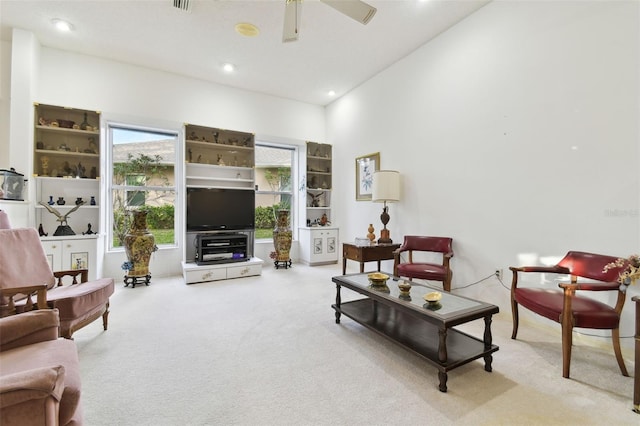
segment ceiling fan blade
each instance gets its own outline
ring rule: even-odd
[[[373,17],[376,13],[377,9],[360,0],[319,0],[322,2],[342,13],[361,23],[366,25]]]
[[[299,29],[301,9],[301,0],[286,0],[283,33],[283,42],[290,42],[298,40]]]

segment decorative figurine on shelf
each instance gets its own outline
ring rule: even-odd
[[[90,201],[90,205],[95,206],[96,204],[95,196],[91,196]]]
[[[312,193],[307,191],[307,194],[312,197],[310,207],[320,207],[319,202],[319,198],[321,197],[322,193],[320,193],[316,195]]]
[[[83,202],[82,197],[77,197],[76,201],[75,202],[76,205],[84,204],[84,200]]]
[[[198,155],[196,162],[199,163],[201,163],[202,155],[200,155],[202,154]]]
[[[53,196],[50,195],[49,198],[48,205],[54,205],[55,203],[54,199],[53,201]]]
[[[74,231],[70,227],[67,223],[67,217],[72,213],[79,209],[84,202],[75,206],[64,215],[54,208],[45,203],[41,202],[39,204],[45,207],[48,211],[57,216],[57,221],[61,223],[56,230],[53,235],[58,236],[76,235]],[[61,196],[59,202],[61,198],[64,204],[64,201]]]
[[[70,176],[71,174],[71,168],[68,161],[65,161],[63,165],[63,170],[65,174],[65,176]]]
[[[84,178],[85,176],[85,174],[86,168],[79,162],[77,166],[76,167],[76,177],[80,178]]]
[[[87,119],[87,114],[85,111],[83,121],[79,126],[81,130],[88,130],[89,125]]]
[[[375,230],[372,224],[369,224],[367,238],[373,243],[376,238],[376,236],[374,232]]]
[[[192,140],[197,141],[198,139],[197,135],[196,135],[195,131],[192,131],[190,134],[189,138]]]
[[[323,213],[322,217],[321,215],[320,224],[322,226],[326,226],[328,221],[328,217],[327,217],[326,213]]]
[[[219,132],[213,132],[214,140],[215,143],[218,144]]]
[[[39,236],[43,237],[41,236],[48,236],[48,233],[45,233],[44,228],[43,230],[43,226],[44,225],[40,224],[38,229],[39,235]]]
[[[66,204],[66,200],[65,202],[64,197],[59,197],[57,201],[56,202],[57,205],[64,205]]]
[[[89,222],[88,224],[88,228],[87,231],[82,233],[84,235],[91,235],[96,233],[91,230],[92,226]]]
[[[192,150],[190,147],[188,150],[188,162],[191,163],[192,161]]]
[[[218,157],[217,162],[218,165],[221,166],[225,166],[224,160],[223,159],[221,155],[219,154],[216,156]]]
[[[41,157],[42,172],[42,176],[48,176],[49,170],[49,157],[45,156]]]
[[[93,166],[90,171],[90,178],[95,179],[97,178],[97,168],[94,166]]]
[[[95,138],[94,137],[90,137],[88,138],[89,144],[89,150],[91,151],[90,153],[96,154],[98,153],[97,148],[97,146],[95,142]]]

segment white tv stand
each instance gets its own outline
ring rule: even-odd
[[[186,284],[200,283],[205,282],[251,276],[261,275],[263,260],[252,256],[248,261],[229,263],[222,263],[206,265],[198,265],[194,262],[182,262],[183,275]]]

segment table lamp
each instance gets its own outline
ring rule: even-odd
[[[373,177],[372,192],[372,202],[384,202],[383,212],[380,217],[384,227],[383,227],[378,243],[385,244],[391,244],[392,242],[389,231],[386,226],[390,219],[388,212],[387,202],[397,202],[400,198],[400,176],[398,171],[386,170],[374,171]]]

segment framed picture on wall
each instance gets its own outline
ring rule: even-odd
[[[356,158],[356,201],[371,201],[372,197],[373,172],[380,170],[380,152],[370,154]]]

